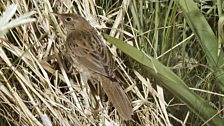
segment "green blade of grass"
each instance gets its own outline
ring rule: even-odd
[[[224,62],[224,55],[223,51],[218,49],[218,42],[217,38],[206,20],[206,19],[198,8],[196,4],[196,3],[193,2],[193,0],[176,0],[177,3],[178,1],[179,6],[183,12],[183,13],[188,24],[191,28],[191,29],[194,33],[198,39],[199,42],[204,51],[207,60],[209,65],[213,70],[217,80],[218,80],[219,83],[218,84],[223,93],[224,91],[224,72],[222,68],[221,67],[223,66]]]
[[[109,36],[105,34],[104,35],[106,39],[132,58],[134,59],[145,66],[152,76],[160,82],[160,85],[164,87],[169,91],[176,97],[187,105],[190,110],[197,115],[204,121],[210,120],[211,121],[208,121],[208,125],[213,126],[219,126],[223,124],[224,124],[224,120],[223,120],[218,116],[216,116],[217,111],[214,110],[206,101],[196,94],[189,89],[186,85],[178,76],[165,66],[155,59],[153,57],[147,56],[143,53],[130,45],[118,39]]]

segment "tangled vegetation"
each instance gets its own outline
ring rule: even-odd
[[[182,126],[186,125],[193,126],[203,125],[216,126],[221,126],[224,122],[223,118],[224,90],[224,72],[222,67],[224,63],[223,44],[223,4],[221,0],[202,0],[198,1],[188,0],[160,0],[156,1],[150,0],[141,1],[135,0],[125,0],[121,1],[107,0],[67,0],[63,1],[49,0],[1,0],[0,35],[0,107],[1,125],[29,125],[48,126],[99,125],[134,125],[141,126],[145,125],[160,126]],[[65,37],[65,33],[62,23],[50,12],[65,13],[77,13],[87,19],[93,27],[95,27],[106,41],[116,63],[115,73],[125,83],[122,85],[132,102],[133,112],[132,120],[128,121],[123,121],[108,100],[105,94],[101,89],[100,85],[94,85],[97,92],[90,92],[90,86],[83,84],[76,70],[69,70],[70,64],[66,63],[63,43]],[[93,109],[99,106],[99,112]]]

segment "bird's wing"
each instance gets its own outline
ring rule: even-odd
[[[77,58],[78,62],[86,67],[91,70],[97,73],[101,74],[105,76],[110,76],[112,73],[113,68],[111,66],[112,64],[111,55],[108,49],[99,36],[95,31],[95,33],[81,32],[77,32],[75,33],[71,33],[67,38],[67,48],[70,49],[73,54],[77,56]]]

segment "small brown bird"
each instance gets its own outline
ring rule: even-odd
[[[67,58],[75,68],[79,71],[82,78],[86,81],[91,78],[97,78],[102,84],[103,89],[115,108],[117,109],[120,116],[125,120],[130,120],[132,113],[132,107],[130,102],[124,91],[116,80],[115,76],[113,72],[114,68],[114,61],[111,54],[105,44],[100,37],[95,29],[82,17],[76,14],[61,14],[53,13],[57,16],[62,20],[64,25],[67,32],[65,44]]]

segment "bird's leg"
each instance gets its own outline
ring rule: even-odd
[[[93,103],[91,108],[91,112],[92,112],[94,118],[96,118],[96,117],[101,110],[100,108],[100,104],[99,97],[97,100],[97,95],[100,95],[97,93],[99,93],[96,89],[94,85],[96,85],[97,82],[94,80],[90,80],[90,83],[88,84],[90,88],[90,90],[94,100],[92,103]],[[94,104],[96,105],[93,105]]]
[[[81,87],[83,87],[81,93],[83,97],[83,102],[86,109],[87,107],[87,111],[89,107],[90,109],[90,105],[89,100],[90,102],[88,95],[88,90],[86,85],[88,84],[88,78],[84,72],[80,72],[81,83]]]

